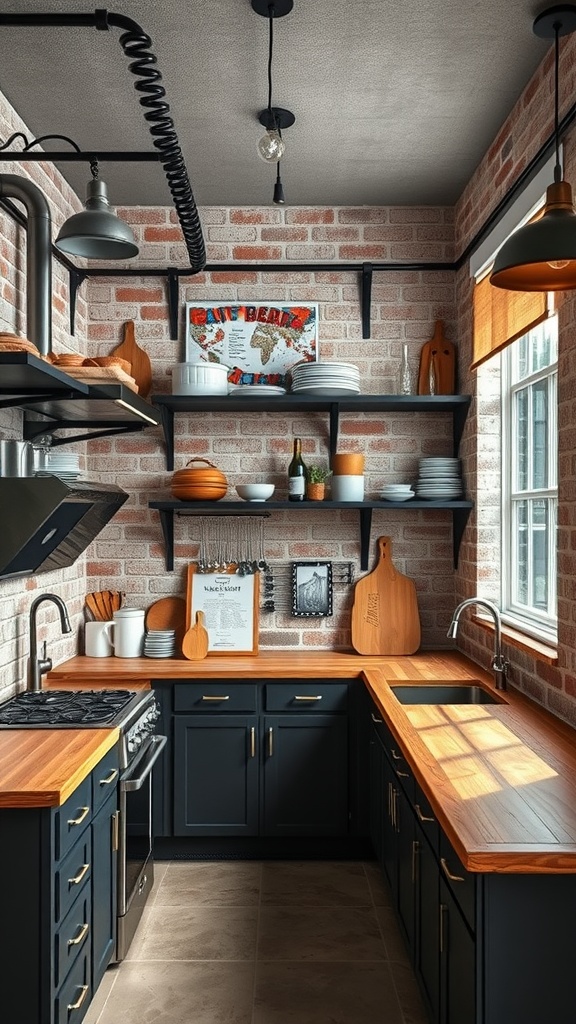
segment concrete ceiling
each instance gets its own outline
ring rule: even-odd
[[[293,110],[297,123],[285,131],[286,153],[280,166],[288,205],[454,204],[550,44],[532,35],[533,18],[548,5],[519,0],[296,0],[292,12],[274,22],[273,104]],[[197,205],[257,205],[271,203],[276,168],[262,162],[255,146],[263,131],[256,116],[267,104],[268,21],[254,12],[250,0],[122,0],[108,9],[137,20],[151,37]],[[36,136],[54,132],[69,135],[83,148],[151,150],[151,139],[119,39],[119,29],[1,27],[0,88]],[[159,164],[104,164],[101,169],[114,205],[171,205],[170,194]],[[80,0],[5,0],[3,12],[92,13],[96,4]],[[89,172],[86,165],[65,164],[59,168],[82,197]]]

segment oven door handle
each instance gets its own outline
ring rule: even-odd
[[[136,778],[130,777],[121,778],[120,783],[121,789],[126,792],[132,792],[140,789],[150,774],[155,763],[159,757],[167,742],[167,737],[160,735],[153,735],[148,749],[152,752],[146,756],[144,761],[139,763],[140,774]]]

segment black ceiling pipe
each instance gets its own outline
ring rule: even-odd
[[[51,234],[51,218],[48,204],[43,194],[35,184],[26,178],[10,174],[0,174],[0,198],[11,198],[19,200],[25,205],[27,213],[27,238],[26,255],[27,277],[26,286],[27,320],[26,334],[28,339],[36,345],[42,355],[48,355],[52,349],[51,335],[52,299]]]

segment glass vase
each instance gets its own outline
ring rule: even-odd
[[[406,342],[402,344],[402,351],[400,367],[398,379],[398,394],[403,395],[410,395],[414,394],[414,378],[408,357],[408,345]]]

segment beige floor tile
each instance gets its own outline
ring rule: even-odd
[[[376,906],[392,906],[392,895],[388,884],[383,874],[382,870],[377,862],[366,862],[364,866],[370,888],[373,901]]]
[[[120,976],[97,1023],[100,1024],[189,1024],[251,1024],[254,975],[254,964],[233,963],[123,963]]]
[[[409,964],[409,957],[403,937],[399,927],[396,915],[391,907],[376,907],[376,913],[386,950],[386,958],[392,961],[407,965]]]
[[[258,908],[216,907],[168,907],[154,904],[150,909],[146,919],[145,928],[139,928],[128,954],[128,960],[249,960],[255,957]]]
[[[404,1024],[430,1024],[424,1005],[412,968],[409,964],[391,963],[391,968],[398,997],[403,1014]]]
[[[372,896],[362,864],[357,862],[307,861],[281,862],[268,861],[262,865],[262,905],[335,906],[372,906]]]
[[[253,906],[258,904],[260,896],[260,884],[262,868],[259,862],[242,861],[208,862],[191,862],[173,861],[167,868],[156,894],[156,905],[173,906]]]
[[[258,963],[256,969],[255,1002],[253,1024],[404,1024],[390,969],[389,964],[351,963]]]
[[[83,1021],[83,1024],[98,1024],[99,1019],[114,985],[119,976],[120,969],[119,965],[115,965],[106,971]]]
[[[321,908],[273,907],[260,907],[257,960],[330,961],[380,961],[386,959],[386,953],[374,910],[370,908]]]

